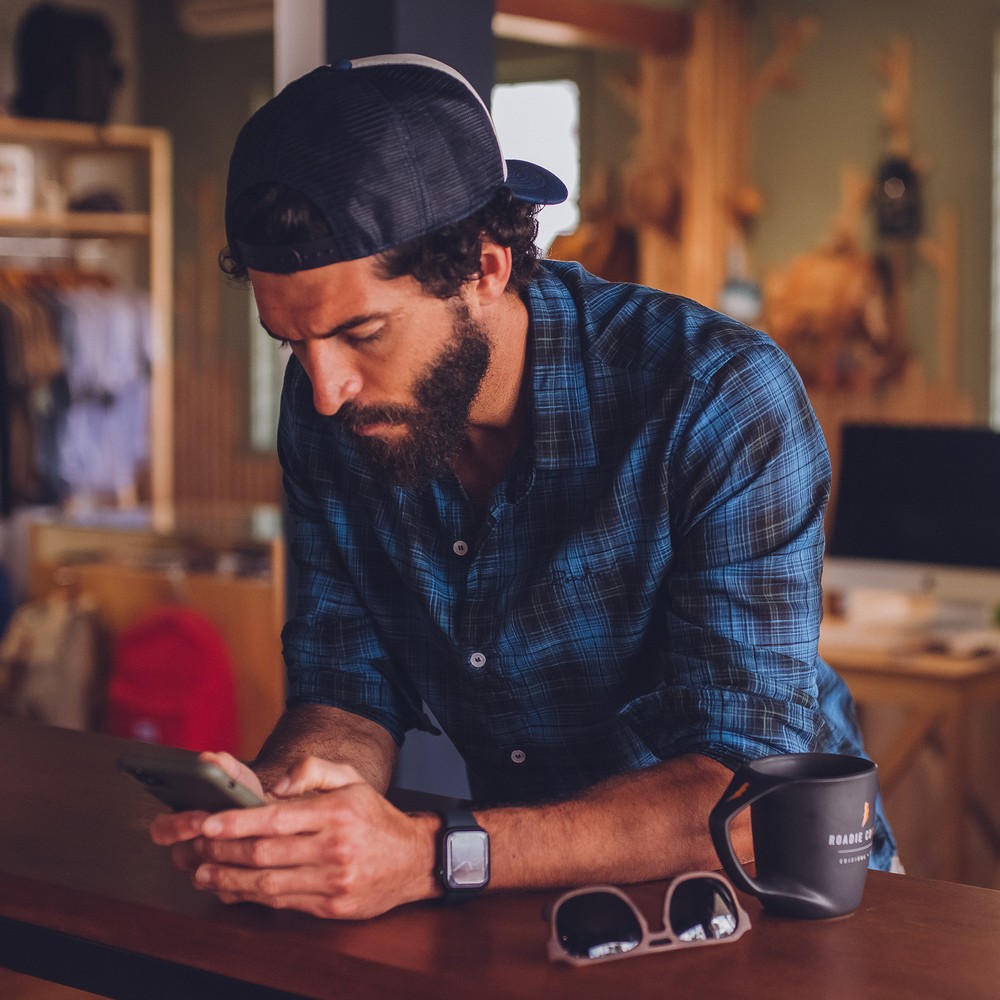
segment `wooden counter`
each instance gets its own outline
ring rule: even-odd
[[[0,965],[114,997],[254,1000],[282,996],[432,1000],[473,993],[477,1000],[702,997],[714,1000],[800,1000],[804,997],[849,997],[853,1000],[995,999],[1000,981],[1000,892],[872,872],[861,909],[850,917],[827,922],[798,922],[765,916],[753,900],[743,899],[754,927],[733,945],[638,958],[577,970],[546,960],[547,926],[540,914],[555,892],[489,893],[462,907],[410,905],[371,922],[342,924],[250,905],[228,907],[191,887],[147,837],[146,825],[158,807],[154,800],[113,766],[126,741],[0,718],[0,778],[5,797],[0,818]],[[653,882],[632,890],[653,924],[662,901],[664,886]]]
[[[933,838],[940,860],[932,874],[947,881],[981,882],[969,853],[969,833],[974,829],[987,844],[1000,845],[1000,835],[973,778],[984,771],[995,772],[992,763],[976,759],[985,752],[976,745],[975,713],[995,709],[1000,701],[1000,655],[988,652],[968,656],[852,644],[842,644],[821,635],[820,654],[844,678],[860,708],[866,743],[870,750],[877,735],[866,722],[864,711],[872,707],[899,708],[903,720],[885,735],[875,759],[879,767],[879,784],[893,823],[892,797],[918,761],[918,753],[927,752],[939,762],[944,776],[940,796],[924,795],[923,821],[933,826]],[[907,830],[896,828],[903,864],[907,864]],[[996,858],[995,876],[984,884],[1000,888],[1000,856]]]

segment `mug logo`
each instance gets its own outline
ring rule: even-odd
[[[870,816],[870,804],[867,800],[864,804],[863,816],[862,823],[862,827],[866,826],[869,820]]]
[[[733,794],[728,797],[727,801],[732,801],[741,797],[745,793],[749,786],[749,782],[744,782]]]

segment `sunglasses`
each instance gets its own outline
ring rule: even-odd
[[[667,888],[663,906],[663,930],[652,933],[641,912],[629,897],[616,887],[601,885],[572,890],[555,901],[550,911],[551,931],[548,947],[549,959],[582,965],[662,951],[722,944],[737,940],[751,927],[749,917],[741,907],[731,884],[721,874],[706,872],[691,872],[674,879]]]

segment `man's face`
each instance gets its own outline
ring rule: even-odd
[[[425,294],[412,278],[385,280],[376,275],[368,261],[361,260],[285,275],[249,272],[262,324],[272,337],[292,349],[311,381],[316,411],[336,418],[357,435],[364,454],[396,484],[413,487],[423,485],[447,470],[464,442],[473,405],[490,362],[490,341],[461,298],[441,300]]]
[[[423,486],[447,471],[465,439],[472,405],[489,365],[490,347],[488,339],[460,300],[455,300],[451,339],[444,344],[437,356],[416,379],[412,389],[415,405],[363,405],[347,402],[335,417],[361,436],[360,446],[373,465],[385,472],[392,482],[407,487]],[[366,431],[386,425],[406,430],[401,436],[385,437]]]

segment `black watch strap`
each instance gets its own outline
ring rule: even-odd
[[[472,812],[466,809],[444,809],[438,811],[442,824],[438,835],[437,864],[437,878],[443,892],[440,902],[445,905],[468,900],[479,893],[489,881],[489,864],[490,856],[488,835],[477,822]],[[449,870],[449,842],[455,834],[470,833],[476,835],[476,847],[483,852],[483,865],[482,880],[472,885],[461,885],[461,878],[456,882],[454,877],[455,873]]]

